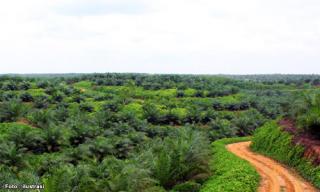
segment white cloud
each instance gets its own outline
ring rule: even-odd
[[[53,1],[33,0],[13,0],[1,2],[0,7],[0,73],[64,72],[132,72],[171,73],[320,73],[320,54],[320,2],[313,0],[288,0],[280,1],[272,0],[268,1],[256,0],[227,0],[223,1],[213,0],[134,0],[57,0]]]

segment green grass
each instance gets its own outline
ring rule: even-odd
[[[224,96],[220,97],[217,97],[216,100],[217,101],[221,102],[222,104],[237,103],[241,102],[241,100],[244,95],[242,94],[235,94],[233,95]]]
[[[30,93],[33,97],[47,95],[44,91],[43,89],[30,89],[26,91],[26,92]]]
[[[251,147],[253,150],[270,157],[295,169],[306,179],[313,183],[317,188],[320,188],[320,166],[314,166],[310,161],[303,157],[304,149],[302,146],[293,144],[292,140],[292,136],[288,133],[284,131],[282,131],[280,126],[274,121],[266,124],[262,127],[256,130],[253,138]]]
[[[250,140],[250,137],[244,137],[242,138],[233,138],[223,139],[213,142],[212,145],[213,155],[211,163],[211,167],[213,175],[204,185],[200,192],[236,192],[240,191],[245,192],[254,192],[257,190],[260,178],[259,174],[256,171],[250,164],[250,163],[238,157],[227,150],[225,146],[228,144]]]
[[[91,89],[92,87],[92,82],[88,81],[81,81],[76,83],[75,82],[74,87],[81,89],[81,88],[84,89]]]
[[[129,103],[129,104],[124,106],[121,111],[122,114],[130,114],[130,113],[137,117],[137,118],[142,119],[143,117],[143,112],[142,105],[138,103],[136,103],[132,102],[134,103]]]

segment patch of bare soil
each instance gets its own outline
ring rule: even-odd
[[[27,125],[32,127],[36,127],[37,126],[33,125],[34,124],[25,118],[20,118],[16,123],[24,125]]]

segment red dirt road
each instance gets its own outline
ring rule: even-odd
[[[319,191],[291,170],[287,169],[286,167],[275,161],[262,155],[253,152],[249,149],[250,141],[248,142],[243,142],[231,144],[227,145],[227,149],[231,152],[243,159],[248,161],[254,166],[261,177],[260,185],[258,191],[261,192],[315,192]]]

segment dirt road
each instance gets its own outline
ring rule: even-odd
[[[315,192],[319,191],[312,186],[295,173],[293,171],[289,170],[284,166],[271,159],[261,155],[255,153],[250,151],[249,146],[251,142],[243,142],[231,144],[227,145],[227,149],[241,158],[248,161],[256,168],[257,172],[261,175],[261,179],[260,186],[258,190],[260,192]]]

